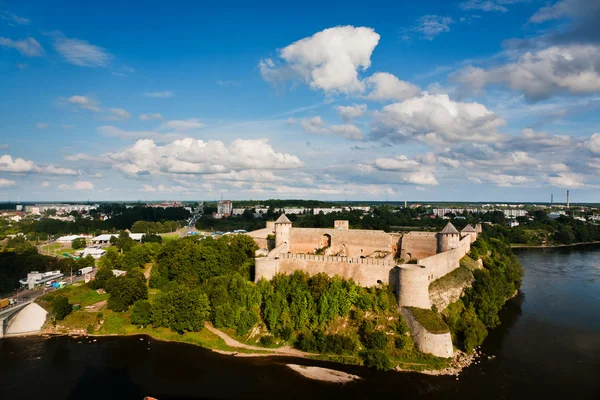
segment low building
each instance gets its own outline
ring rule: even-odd
[[[70,235],[66,236],[62,236],[55,240],[58,242],[61,243],[71,243],[75,240],[79,238],[85,238],[85,236],[79,235]]]
[[[106,244],[110,243],[110,239],[113,237],[117,237],[120,235],[118,234],[102,234],[91,239],[90,242],[93,244]],[[129,236],[132,239],[136,241],[141,242],[142,238],[144,234],[142,233],[130,233]]]
[[[81,257],[85,258],[89,255],[93,257],[94,259],[98,259],[102,257],[106,252],[107,251],[102,249],[96,248],[85,248],[81,254]]]
[[[33,271],[27,274],[27,278],[19,281],[20,285],[27,285],[29,289],[33,289],[37,286],[44,284],[53,280],[55,280],[64,276],[59,270],[54,271],[44,272]]]

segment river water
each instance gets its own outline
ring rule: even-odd
[[[548,249],[519,249],[517,253],[526,271],[521,294],[508,302],[501,314],[502,325],[491,332],[482,349],[484,357],[461,374],[458,380],[452,376],[437,377],[414,373],[376,372],[364,368],[289,358],[243,358],[221,355],[195,346],[161,342],[143,337],[79,339],[65,337],[45,338],[35,337],[0,339],[0,399],[141,399],[146,395],[152,395],[160,400],[175,399],[283,398],[288,399],[381,399],[385,398],[470,399],[555,399],[600,399],[600,246],[581,246],[570,248]],[[302,377],[285,366],[289,362],[334,368],[362,376],[362,380],[343,385],[313,381]]]

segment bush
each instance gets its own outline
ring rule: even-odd
[[[72,241],[72,249],[78,249],[85,248],[86,246],[86,239],[84,238],[78,238]]]
[[[134,325],[138,325],[145,326],[151,324],[151,305],[148,301],[144,300],[137,300],[133,305],[131,309],[131,323]]]
[[[210,307],[207,295],[199,290],[192,290],[182,287],[177,287],[175,289],[157,294],[152,307],[152,325],[158,327],[169,327],[174,331],[200,331],[203,327],[206,320],[209,316]]]
[[[293,333],[293,331],[292,329],[288,327],[283,327],[285,328],[281,328],[276,335],[285,341],[289,341],[290,340]]]
[[[311,333],[308,334],[302,333],[298,335],[296,340],[295,347],[303,351],[312,353],[317,352],[317,344],[313,334]]]
[[[364,344],[367,349],[376,350],[382,350],[386,348],[388,344],[389,340],[388,339],[388,335],[383,331],[379,330],[369,334],[365,337]]]
[[[264,346],[272,346],[274,343],[274,337],[270,335],[266,335],[268,336],[262,336],[260,339],[260,343]]]
[[[236,333],[239,335],[246,335],[255,324],[258,323],[258,317],[255,312],[245,309],[241,309],[239,313],[239,317],[236,326]]]
[[[338,354],[350,354],[354,353],[357,349],[357,342],[350,337],[344,335],[336,334],[332,334],[330,335],[326,335],[325,340],[325,345],[324,352]]]
[[[89,324],[86,329],[87,333],[89,334],[93,334],[94,330],[94,329],[93,325]]]
[[[409,335],[401,334],[403,335],[399,335],[394,338],[394,347],[399,350],[402,350],[408,348],[411,343],[412,339]]]
[[[391,364],[388,355],[382,351],[378,350],[367,350],[363,352],[362,351],[361,355],[364,365],[369,368],[373,368],[379,370],[383,370],[383,371],[391,369]]]
[[[52,312],[56,320],[63,320],[66,316],[70,314],[72,310],[72,306],[70,305],[67,297],[59,295],[54,298],[52,305]]]

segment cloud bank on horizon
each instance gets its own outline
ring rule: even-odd
[[[127,30],[120,23],[121,17],[102,11],[103,23],[66,23],[80,16],[75,7],[67,18],[36,13],[33,4],[5,4],[0,7],[0,53],[5,61],[0,67],[6,83],[0,101],[8,107],[0,117],[0,200],[62,200],[213,199],[222,196],[235,199],[298,198],[365,200],[543,201],[571,188],[579,201],[596,201],[600,183],[600,27],[600,3],[594,0],[561,0],[552,2],[511,0],[467,0],[452,7],[433,0],[407,12],[400,3],[394,13],[376,8],[352,12],[355,25],[343,24],[334,8],[325,7],[315,22],[277,21],[274,15],[294,15],[293,5],[281,10],[258,7],[256,22],[245,22],[242,8],[230,16],[217,6],[182,11],[177,24],[168,23],[157,33],[133,18]],[[199,12],[207,13],[230,32],[210,41],[210,27],[193,23]],[[124,16],[136,14],[135,4],[123,9]],[[107,25],[111,35],[102,34]]]

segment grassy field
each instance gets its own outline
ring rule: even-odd
[[[66,253],[70,255],[74,254],[76,250],[72,249],[70,244],[53,243],[45,246],[40,246],[39,251],[40,254],[53,256],[55,255],[60,258],[64,257],[63,254]]]
[[[447,325],[442,319],[439,314],[431,310],[418,308],[414,307],[406,307],[413,315],[418,322],[428,331],[435,334],[440,334],[449,332],[449,329]]]
[[[159,235],[162,237],[163,241],[168,241],[175,240],[179,238],[179,234],[177,233],[167,233]]]

